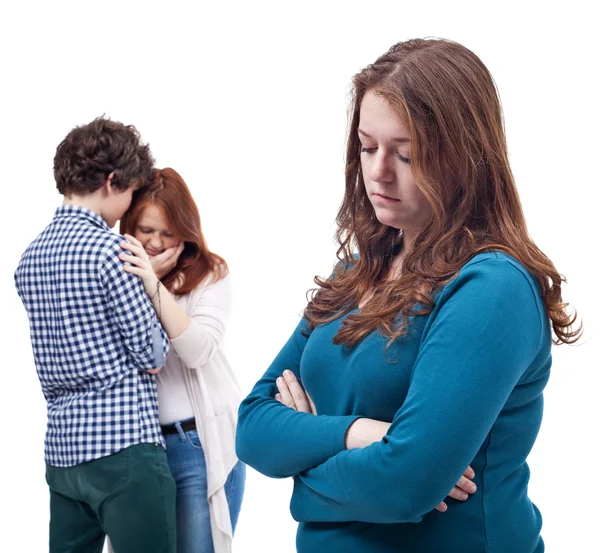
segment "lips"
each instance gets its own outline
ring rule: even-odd
[[[374,193],[373,196],[375,199],[379,199],[380,201],[384,201],[388,203],[392,203],[399,202],[401,201],[399,199],[390,197],[382,194],[376,193]]]
[[[156,256],[163,252],[150,249],[146,249],[146,253],[150,256]]]

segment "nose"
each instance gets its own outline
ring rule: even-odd
[[[393,178],[393,172],[390,157],[381,147],[374,154],[371,167],[371,179],[376,182],[390,182]]]
[[[161,233],[153,233],[150,238],[148,245],[153,249],[157,250],[161,248],[162,244],[162,240],[160,234]]]

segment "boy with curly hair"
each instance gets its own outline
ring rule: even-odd
[[[55,183],[64,200],[51,222],[24,252],[15,274],[16,287],[29,316],[31,340],[37,372],[49,408],[45,446],[46,477],[50,490],[50,553],[100,553],[107,534],[116,553],[175,553],[175,486],[167,462],[164,442],[158,421],[155,374],[163,365],[169,343],[139,278],[125,271],[118,257],[122,237],[110,230],[129,207],[134,190],[147,185],[154,162],[148,146],[142,144],[136,128],[101,117],[86,125],[74,128],[58,147],[54,161]]]

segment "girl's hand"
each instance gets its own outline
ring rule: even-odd
[[[119,254],[119,258],[126,263],[124,265],[124,270],[140,277],[143,283],[146,293],[151,297],[157,290],[159,279],[155,273],[150,260],[141,243],[135,238],[128,234],[124,234],[128,242],[122,241],[120,246],[131,254],[124,253]]]
[[[367,447],[373,443],[380,442],[387,433],[391,424],[385,422],[367,418],[359,418],[351,424],[346,434],[346,449],[361,448]],[[472,481],[475,475],[473,470],[469,465],[463,475],[449,493],[448,496],[459,501],[465,501],[478,489]],[[435,508],[441,512],[445,512],[448,508],[447,504],[443,501]]]
[[[306,413],[317,414],[315,405],[307,392],[303,388],[292,371],[286,370],[281,377],[276,380],[276,384],[279,392],[274,397],[283,404],[297,411]]]
[[[150,257],[150,261],[157,278],[161,279],[169,273],[176,265],[180,255],[183,251],[186,242],[180,241],[178,245],[167,249],[160,254],[152,257]]]
[[[453,498],[460,501],[464,501],[469,498],[470,495],[474,493],[477,489],[476,485],[472,481],[475,475],[473,470],[469,465],[460,479],[448,495]],[[436,508],[438,511],[443,512],[447,510],[447,506],[445,502],[441,502]]]

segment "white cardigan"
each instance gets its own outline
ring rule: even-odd
[[[205,454],[211,527],[215,553],[232,553],[232,530],[228,505],[224,488],[228,476],[238,460],[235,454],[235,433],[238,408],[241,401],[241,391],[236,378],[222,351],[222,341],[231,310],[231,298],[230,277],[228,275],[216,283],[206,280],[191,292],[182,296],[175,296],[177,303],[192,319],[188,328],[179,336],[171,340],[169,352],[164,370],[180,370],[184,372],[186,389],[194,411],[199,438]],[[113,551],[109,543],[108,552]]]
[[[186,387],[194,412],[199,438],[204,451],[207,470],[208,498],[213,539],[215,553],[230,553],[232,549],[232,528],[224,486],[228,476],[238,460],[235,454],[235,433],[238,410],[242,397],[238,382],[222,350],[222,343],[226,324],[229,318],[231,309],[231,287],[229,275],[215,283],[208,281],[201,284],[190,293],[176,297],[178,304],[192,318],[191,325],[179,336],[171,340],[171,346],[164,370],[180,370],[184,372]]]

